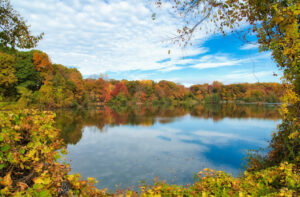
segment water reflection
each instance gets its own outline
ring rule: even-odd
[[[57,126],[62,129],[62,137],[67,144],[71,161],[71,166],[74,172],[79,172],[86,177],[91,176],[95,177],[100,181],[98,185],[100,188],[107,187],[113,190],[116,185],[124,188],[137,185],[142,180],[152,184],[152,179],[156,176],[171,183],[180,184],[193,183],[193,174],[205,168],[224,170],[236,176],[240,171],[242,159],[245,155],[246,150],[266,146],[271,133],[276,127],[280,120],[279,114],[275,106],[240,105],[204,105],[193,107],[166,107],[161,106],[155,107],[148,107],[142,106],[134,108],[124,108],[112,109],[106,106],[91,110],[74,112],[70,111],[57,111]]]

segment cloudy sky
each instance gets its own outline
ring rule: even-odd
[[[69,67],[77,67],[85,77],[94,76],[101,74],[106,74],[108,78],[133,80],[150,79],[157,81],[164,79],[174,81],[188,86],[192,84],[207,83],[217,80],[226,84],[242,82],[268,82],[279,81],[279,77],[274,77],[273,72],[280,74],[268,53],[259,53],[256,45],[243,43],[235,34],[224,37],[203,32],[198,32],[193,41],[193,45],[184,48],[172,44],[168,41],[175,36],[176,31],[181,24],[179,19],[167,5],[162,8],[158,8],[154,5],[154,1],[145,0],[26,0],[11,0],[13,6],[25,19],[31,25],[31,29],[34,35],[44,31],[45,35],[37,48],[49,54],[53,63],[59,63]],[[152,13],[156,13],[156,20],[151,19]],[[169,49],[171,53],[167,54]]]

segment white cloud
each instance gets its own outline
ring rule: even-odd
[[[213,34],[202,31],[197,31],[194,36],[194,46],[189,46],[183,49],[166,41],[174,37],[177,29],[182,25],[181,20],[171,9],[171,5],[167,3],[161,8],[157,9],[152,1],[143,0],[65,0],[12,0],[13,5],[28,22],[34,34],[45,32],[45,37],[39,44],[38,49],[42,50],[49,54],[53,62],[78,68],[84,76],[102,73],[110,73],[117,78],[122,75],[122,78],[131,79],[141,79],[150,78],[156,81],[160,79],[174,80],[187,86],[197,83],[211,82],[217,79],[226,83],[234,82],[244,75],[219,76],[203,74],[203,77],[188,75],[172,75],[168,76],[168,72],[188,68],[193,68],[205,73],[203,69],[221,67],[240,66],[251,63],[270,59],[270,54],[265,54],[253,57],[237,58],[238,54],[234,55],[215,53],[208,48],[200,46]],[[212,29],[213,25],[209,22],[203,24],[206,29]],[[246,45],[239,49],[249,49],[254,46]],[[156,15],[156,20],[152,21],[151,16],[154,11]],[[192,58],[188,56],[197,56],[197,58]],[[241,28],[247,25],[243,23]],[[169,49],[171,53],[167,54]]]
[[[224,66],[230,66],[239,65],[244,60],[240,60],[232,58],[227,55],[221,54],[217,54],[213,55],[205,55],[198,59],[195,59],[194,63],[191,67],[199,69],[212,68]]]
[[[177,46],[167,44],[161,42],[168,40],[177,30],[180,19],[170,11],[170,5],[168,4],[157,10],[155,5],[145,0],[113,0],[109,1],[101,0],[67,0],[63,1],[57,0],[12,0],[13,5],[29,23],[34,33],[45,32],[45,37],[39,44],[38,48],[48,53],[54,63],[59,63],[69,66],[75,66],[85,75],[100,73],[136,70],[157,70],[168,71],[181,68],[175,64],[183,63],[188,60],[182,60],[182,56],[188,56],[195,55],[206,52],[207,49],[190,46],[183,50]],[[158,61],[171,57],[172,61],[164,63],[157,63]],[[154,11],[157,15],[157,19],[153,21],[150,17]],[[204,33],[198,33],[196,38],[207,37]],[[170,48],[172,54],[167,54]]]
[[[234,141],[240,140],[248,142],[254,142],[257,144],[264,144],[264,141],[253,139],[248,137],[250,136],[244,137],[237,134],[229,133],[224,133],[212,131],[199,130],[201,131],[197,131],[193,132],[200,140],[203,144],[211,144],[219,146],[224,146],[229,144],[233,142]]]
[[[242,46],[241,46],[240,50],[247,50],[258,49],[259,45],[256,43],[249,43],[247,44],[246,44]]]

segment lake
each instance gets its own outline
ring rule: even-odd
[[[266,148],[273,132],[280,121],[280,116],[276,105],[246,105],[224,104],[222,105],[202,105],[190,107],[178,106],[127,107],[111,108],[107,106],[96,107],[92,110],[74,111],[57,111],[57,126],[62,129],[62,137],[67,145],[68,157],[73,173],[79,173],[84,177],[95,177],[99,181],[97,188],[108,188],[113,191],[117,188],[130,188],[135,189],[138,184],[145,183],[152,184],[155,177],[166,181],[171,184],[189,184],[193,183],[195,173],[207,168],[222,170],[235,176],[239,175],[242,170],[243,159],[249,149]]]

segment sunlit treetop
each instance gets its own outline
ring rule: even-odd
[[[14,48],[16,47],[26,49],[32,48],[36,46],[39,40],[41,40],[43,36],[43,33],[37,36],[33,36],[30,31],[28,26],[25,22],[23,18],[13,9],[9,1],[10,0],[0,0],[0,42],[1,40],[0,46],[5,47],[9,47]]]

